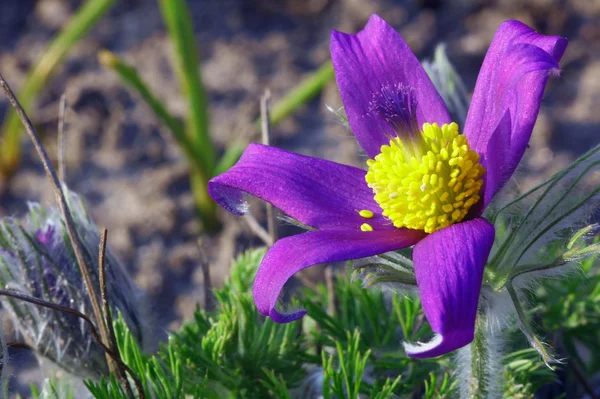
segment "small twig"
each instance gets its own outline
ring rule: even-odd
[[[60,99],[59,111],[58,130],[58,176],[61,183],[66,183],[66,176],[65,153],[65,135],[66,109],[66,95],[67,94],[63,93]]]
[[[99,271],[99,278],[103,308],[106,326],[109,333],[109,340],[107,343],[111,350],[120,355],[113,325],[111,311],[107,293],[107,288],[105,270],[105,257],[108,232],[106,228],[102,228],[100,238],[98,263]],[[132,390],[123,368],[119,367],[120,363],[111,359],[109,367],[113,374],[119,378],[127,396],[133,397]]]
[[[90,275],[90,269],[87,264],[78,234],[63,191],[55,171],[43,146],[30,120],[10,87],[2,75],[0,73],[0,84],[8,97],[11,104],[15,109],[41,160],[48,178],[52,186],[57,203],[62,216],[65,222],[69,238],[83,278],[85,286],[90,298],[94,316],[98,324],[103,341],[108,343],[108,333],[103,322],[102,313],[98,296]],[[107,362],[111,361],[107,357]]]
[[[207,257],[205,249],[204,244],[201,238],[198,241],[198,247],[200,258],[200,263],[203,276],[204,293],[205,301],[204,300],[205,310],[209,313],[213,311],[215,307],[215,301],[212,289],[212,285],[210,273],[210,264]]]
[[[122,368],[126,370],[134,381],[139,392],[141,399],[145,399],[144,391],[137,375],[126,364],[121,361],[120,356],[104,344],[93,321],[82,313],[74,309],[67,307],[51,303],[38,298],[33,297],[14,290],[0,290],[0,296],[6,296],[14,298],[43,307],[71,314],[85,321],[88,325],[93,338],[98,345],[103,349],[106,354],[119,363]]]
[[[270,97],[270,91],[267,89],[261,99],[260,105],[261,111],[261,130],[262,144],[266,145],[270,145],[270,111],[269,107]],[[266,203],[268,233],[271,240],[271,245],[276,242],[278,238],[277,225],[277,221],[275,211],[273,207],[270,203]]]
[[[261,99],[260,105],[261,115],[261,137],[263,145],[270,145],[270,107],[269,109],[270,103],[271,94],[269,89],[266,89]]]
[[[272,241],[272,237],[260,224],[252,214],[248,213],[244,215],[244,219],[249,227],[255,235],[261,239],[267,246],[272,246],[274,242]]]

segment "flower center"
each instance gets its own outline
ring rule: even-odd
[[[398,137],[392,138],[389,145],[383,145],[380,153],[373,159],[367,160],[368,170],[365,178],[368,185],[375,193],[374,199],[383,210],[383,215],[390,219],[397,228],[403,227],[421,230],[431,233],[460,221],[467,215],[470,208],[480,200],[479,191],[483,183],[482,177],[486,171],[479,162],[479,155],[469,147],[466,136],[459,134],[457,123],[445,124],[441,127],[436,124],[424,123],[420,138],[402,140]]]

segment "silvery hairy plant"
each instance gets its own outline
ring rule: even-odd
[[[7,290],[12,290],[62,306],[73,308],[84,314],[92,315],[90,301],[60,212],[55,208],[45,208],[37,203],[29,203],[29,212],[23,220],[5,218],[0,221],[0,285]],[[93,339],[88,325],[78,317],[55,310],[41,307],[12,298],[3,296],[0,300],[2,306],[9,314],[18,333],[40,358],[49,360],[73,375],[83,378],[97,379],[102,375],[109,375],[104,351]],[[115,255],[107,248],[105,259],[106,280],[108,299],[114,314],[121,312],[133,335],[142,346],[150,345],[153,340],[144,308],[142,292],[136,287]],[[90,218],[80,197],[62,185],[82,244],[86,260],[91,267],[90,276],[94,285],[100,287],[98,267],[99,230]]]

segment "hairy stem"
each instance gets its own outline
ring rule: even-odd
[[[489,393],[487,386],[487,383],[490,379],[488,364],[491,360],[489,350],[486,345],[485,329],[478,325],[476,329],[474,340],[471,345],[471,362],[470,362],[472,378],[469,382],[470,391],[468,397],[471,399],[487,398]]]
[[[459,366],[458,378],[459,382],[461,399],[486,399],[497,398],[501,396],[499,391],[500,385],[499,377],[502,369],[502,357],[499,348],[499,341],[496,335],[498,332],[491,328],[489,321],[491,308],[486,307],[479,312],[476,324],[474,340],[470,345],[460,349],[458,354]]]

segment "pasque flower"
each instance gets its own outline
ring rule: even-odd
[[[413,246],[414,269],[424,312],[436,336],[429,343],[406,346],[408,356],[433,358],[472,342],[483,273],[495,236],[494,227],[481,216],[486,206],[512,175],[523,155],[532,132],[548,77],[559,70],[558,63],[567,45],[567,39],[540,35],[519,21],[506,21],[499,28],[491,44],[478,77],[466,122],[461,133],[457,124],[453,123],[443,101],[417,59],[397,32],[378,16],[373,15],[364,29],[356,35],[333,31],[331,39],[331,53],[337,82],[351,129],[367,155],[367,171],[258,144],[251,144],[234,167],[209,181],[209,193],[220,205],[234,214],[244,214],[243,191],[274,204],[293,219],[315,230],[279,240],[269,249],[257,273],[253,291],[257,309],[277,322],[291,322],[305,315],[303,309],[286,315],[275,308],[284,283],[296,272],[314,264],[358,259]]]

